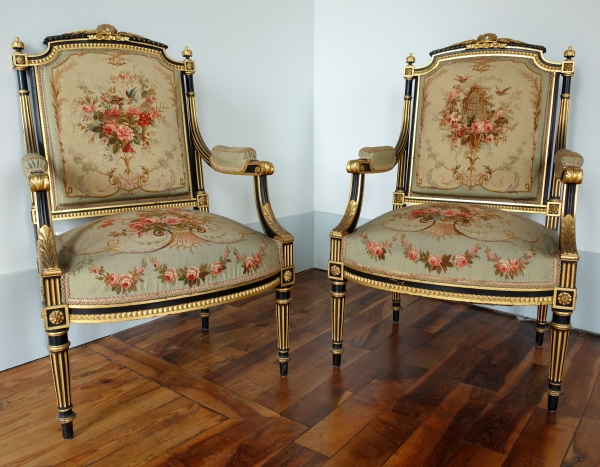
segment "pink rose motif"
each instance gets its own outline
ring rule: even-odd
[[[141,267],[136,270],[141,274],[143,274],[145,272],[145,268],[143,267]]]
[[[181,223],[181,219],[180,219],[177,217],[170,216],[166,216],[163,220],[166,224],[173,225]]]
[[[111,287],[114,287],[118,285],[120,280],[120,275],[117,273],[111,273],[109,276],[109,283]]]
[[[424,213],[435,213],[440,211],[440,209],[435,207],[430,207],[423,210]]]
[[[488,260],[492,260],[493,256],[491,253],[487,253],[486,255]]]
[[[139,221],[145,224],[152,224],[159,223],[160,221],[158,218],[154,217],[141,217]]]
[[[506,135],[508,130],[505,128],[504,127],[501,131],[501,134],[505,135],[505,133]]]
[[[253,256],[253,260],[256,265],[259,265],[261,261],[261,257],[259,253],[257,253]]]
[[[420,255],[420,252],[418,248],[414,247],[411,247],[407,252],[407,256],[411,261],[415,261],[419,259]]]
[[[373,251],[376,245],[377,244],[373,241],[369,241],[367,245],[367,250],[369,251]]]
[[[100,266],[96,265],[95,264],[92,268],[92,272],[95,274],[98,274],[100,270]]]
[[[132,140],[133,140],[134,134],[133,136],[133,131],[130,127],[123,125],[119,125],[116,131],[117,137],[120,141],[124,141],[128,142]]]
[[[456,254],[453,261],[457,268],[463,268],[469,264],[468,260],[464,254]]]
[[[112,220],[107,220],[102,223],[100,227],[101,228],[105,228],[113,225],[116,221],[116,219],[110,219]]]
[[[131,223],[130,222],[129,227],[136,230],[143,229],[147,224],[141,221],[137,221],[135,222]]]
[[[451,208],[440,212],[441,215],[446,217],[450,217],[458,215],[461,213],[461,212],[462,211]]]
[[[171,283],[175,281],[177,277],[177,275],[175,269],[176,268],[170,267],[168,268],[167,268],[164,274],[164,278],[166,282]]]
[[[444,120],[445,124],[447,125],[451,125],[452,123],[452,118],[450,114],[447,114]]]
[[[373,254],[378,257],[379,257],[384,254],[384,249],[382,245],[378,243],[373,247]]]
[[[518,259],[509,259],[511,269],[515,272],[517,272],[520,268],[520,260]]]
[[[224,256],[225,259],[229,258],[229,252],[227,251],[225,251]]]
[[[492,143],[494,141],[494,137],[493,134],[488,134],[486,137],[485,141],[488,143]]]
[[[401,241],[401,243],[402,245],[406,245],[408,243],[406,238],[402,238]]]
[[[491,122],[488,120],[487,120],[483,122],[483,127],[485,131],[490,132],[493,130],[493,126]]]
[[[495,121],[497,120],[503,115],[504,111],[502,110],[497,110],[493,115],[493,120]]]
[[[133,283],[132,279],[132,275],[129,273],[126,274],[120,277],[120,285],[122,289],[127,289],[131,287]]]
[[[503,273],[508,273],[511,268],[511,267],[508,261],[504,260],[499,260],[496,266],[499,271]]]
[[[138,115],[141,113],[140,109],[139,109],[135,107],[129,107],[126,113],[128,115],[133,116]]]
[[[152,95],[151,96],[147,96],[145,99],[146,103],[150,104],[150,105],[154,103],[157,99],[156,96]]]
[[[481,134],[484,130],[484,122],[483,122],[480,120],[476,120],[472,123],[471,128],[471,130],[476,134]]]
[[[237,261],[241,261],[241,256],[238,254],[236,254],[236,259]]]
[[[474,247],[470,250],[471,254],[476,255],[478,253],[479,249],[476,247]]]
[[[223,269],[222,268],[222,264],[218,261],[217,261],[212,265],[211,269],[211,273],[214,275],[217,275],[221,273]]]
[[[161,264],[160,261],[157,260],[153,262],[153,265],[154,269],[158,269],[159,268]]]
[[[103,126],[103,132],[107,135],[111,135],[111,134],[116,132],[118,128],[118,126],[115,121],[110,121],[106,122]]]
[[[186,279],[191,282],[193,282],[197,280],[199,276],[199,272],[198,268],[191,266],[186,272]]]
[[[441,257],[435,254],[430,254],[428,258],[427,257],[427,261],[432,267],[436,268],[440,266],[442,261]]]
[[[254,265],[254,261],[252,257],[247,257],[244,261],[244,268],[248,270],[251,269],[253,269]]]
[[[82,108],[83,111],[87,113],[92,113],[96,112],[97,108],[94,104],[90,104],[92,105],[84,105]]]
[[[528,259],[532,259],[534,256],[533,252],[529,251],[528,250],[525,254]]]
[[[454,123],[461,121],[462,117],[459,113],[455,111],[451,114],[451,118],[452,122],[456,122]],[[461,126],[459,125],[458,125],[459,127]]]

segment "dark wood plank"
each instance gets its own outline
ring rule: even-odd
[[[487,351],[467,346],[461,345],[451,352],[412,386],[394,405],[392,411],[422,421],[426,419],[433,411],[454,389],[467,374],[487,355]]]
[[[338,407],[326,417],[314,426],[298,439],[296,443],[327,456],[331,457],[367,425],[423,373],[423,369],[404,364],[403,368],[405,377],[388,379],[376,378],[367,385],[360,391]]]
[[[551,413],[544,409],[536,408],[519,438],[518,438],[502,467],[541,467],[560,466],[568,449],[580,419],[560,414],[560,412]]]
[[[508,454],[513,446],[540,400],[545,398],[548,374],[548,368],[544,366],[523,362],[500,390],[488,407],[465,436],[465,441],[502,454]]]
[[[193,466],[202,465],[207,467],[229,465],[239,467],[256,465],[269,459],[306,430],[303,426],[285,418],[257,418],[250,420],[228,420],[207,431],[147,464],[149,466]]]
[[[400,447],[419,425],[418,421],[387,411],[383,411],[368,425],[353,438],[324,465],[328,467],[336,466],[341,467],[351,466],[356,467],[379,467]]]
[[[447,462],[451,454],[468,429],[472,420],[477,418],[494,396],[494,392],[484,389],[463,384],[459,384],[449,395],[415,431],[389,459],[384,465],[415,467],[426,466],[440,466]]]
[[[501,467],[506,458],[506,456],[471,444],[463,441],[461,441],[453,453],[448,462],[439,467]]]
[[[463,381],[468,384],[474,385],[495,391],[499,391],[504,384],[506,376],[519,364],[530,351],[534,343],[530,337],[534,334],[533,323],[524,322],[520,325],[512,335],[499,343],[491,349],[491,353],[479,362],[479,364],[467,375]]]
[[[293,443],[291,443],[283,449],[276,455],[263,465],[263,467],[318,467],[324,464],[329,459],[322,455],[304,447]]]
[[[274,417],[279,416],[267,409],[230,391],[211,382],[186,372],[178,367],[150,355],[139,349],[132,347],[113,337],[109,337],[87,344],[90,348],[114,360],[144,376],[158,382],[166,387],[195,401],[229,418],[264,417]]]

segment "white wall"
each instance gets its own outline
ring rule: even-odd
[[[26,44],[25,53],[39,53],[45,49],[41,42],[46,36],[95,27],[102,23],[111,23],[118,29],[139,34],[169,45],[168,53],[173,58],[182,59],[181,52],[186,44],[193,51],[198,70],[195,77],[200,126],[207,145],[251,146],[256,150],[260,159],[272,161],[277,171],[269,180],[273,208],[279,219],[308,212],[312,222],[313,197],[313,2],[309,0],[219,0],[170,1],[148,0],[144,2],[105,0],[101,4],[72,0],[38,1],[22,4],[3,2],[0,20],[0,43],[2,47],[0,74],[0,100],[3,104],[0,129],[2,156],[0,160],[0,284],[0,319],[4,324],[0,333],[0,369],[46,354],[36,273],[34,240],[29,215],[29,190],[19,165],[24,149],[18,102],[16,75],[11,66],[11,43],[17,35]],[[205,183],[211,202],[211,211],[234,218],[246,224],[257,222],[251,177],[225,176],[205,168]],[[124,325],[78,326],[71,328],[70,339],[74,344],[89,341],[120,329]],[[67,230],[66,221],[55,225],[58,231]],[[309,234],[310,256],[312,260],[312,238]],[[20,348],[19,352],[9,351],[16,347]]]
[[[363,146],[395,145],[399,134],[404,91],[403,67],[409,51],[416,55],[416,66],[428,64],[430,51],[489,32],[508,37],[546,46],[548,60],[563,61],[563,52],[570,44],[576,51],[577,68],[572,83],[572,94],[569,124],[568,147],[586,157],[584,183],[581,188],[578,209],[578,245],[581,250],[599,253],[600,244],[597,240],[600,229],[600,218],[597,214],[597,182],[600,178],[600,160],[597,156],[597,130],[600,95],[597,82],[600,75],[600,29],[597,22],[600,17],[600,2],[587,0],[507,0],[501,3],[482,0],[463,0],[457,3],[438,0],[423,0],[417,3],[400,2],[396,0],[317,0],[315,7],[315,211],[343,214],[348,194],[349,176],[344,170],[347,160],[355,158]],[[374,218],[389,209],[396,176],[396,172],[367,177],[365,202],[361,216]]]

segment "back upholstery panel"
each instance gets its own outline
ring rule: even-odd
[[[511,56],[491,56],[442,58],[438,66],[420,76],[416,100],[409,196],[439,198],[478,199],[539,204],[543,202],[543,193],[554,103],[555,73],[539,68],[533,58],[515,55]]]
[[[50,168],[52,206],[54,211],[63,211],[78,208],[106,207],[152,201],[190,200],[191,193],[182,90],[181,73],[152,52],[106,48],[89,48],[59,50],[55,59],[44,65],[36,67],[36,79],[46,154]]]

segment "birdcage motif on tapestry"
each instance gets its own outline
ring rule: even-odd
[[[487,96],[485,90],[481,87],[475,84],[469,91],[462,104],[462,109],[463,115],[468,123],[477,120],[486,120],[487,115],[486,110]]]

